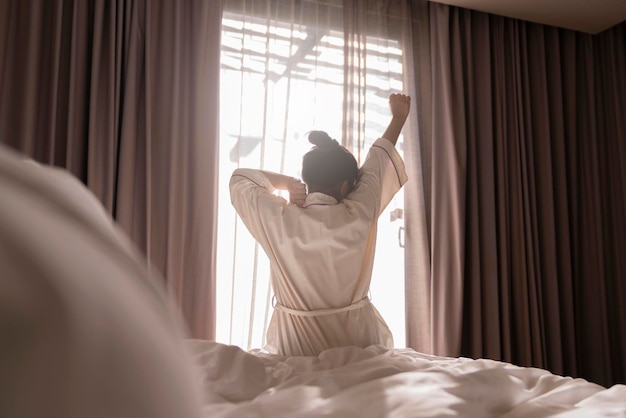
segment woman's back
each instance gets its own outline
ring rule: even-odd
[[[378,216],[393,196],[406,181],[406,175],[401,158],[386,139],[378,139],[362,168],[361,178],[354,191],[339,203],[333,197],[320,193],[310,193],[302,208],[291,204],[273,194],[273,187],[263,173],[257,170],[239,169],[234,172],[231,182],[231,194],[234,205],[247,227],[263,248],[270,259],[272,287],[275,293],[276,309],[268,330],[268,350],[286,355],[314,355],[326,348],[349,345],[393,344],[391,334],[381,316],[367,300],[374,257]],[[333,309],[340,312],[326,311],[319,311]]]
[[[374,257],[378,217],[407,179],[403,162],[394,145],[408,112],[409,101],[406,95],[401,97],[391,98],[393,118],[383,138],[378,139],[372,146],[360,170],[356,167],[341,171],[353,171],[353,181],[340,176],[339,182],[326,182],[327,172],[345,158],[347,151],[329,138],[319,151],[315,147],[303,160],[303,177],[312,190],[303,202],[292,204],[274,194],[275,188],[289,189],[297,180],[280,174],[250,169],[236,169],[230,180],[231,201],[248,229],[267,254],[271,268],[271,282],[274,293],[274,312],[267,333],[267,351],[286,355],[316,355],[328,348],[350,345],[365,346],[376,344],[394,346],[391,333],[381,316],[370,302],[368,296]],[[311,160],[315,163],[317,183],[307,181]],[[306,158],[316,151],[315,160]]]

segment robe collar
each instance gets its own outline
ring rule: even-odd
[[[303,207],[307,207],[317,205],[335,205],[339,202],[333,197],[319,192],[315,192],[308,194],[305,200]]]

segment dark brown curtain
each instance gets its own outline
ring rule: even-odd
[[[208,339],[214,336],[214,304],[219,64],[222,1],[158,1],[150,0],[28,1],[2,1],[0,35],[0,140],[41,162],[66,168],[87,184],[121,226],[147,255],[148,260],[165,278],[194,336]]]
[[[607,386],[626,381],[626,171],[622,162],[626,161],[626,22],[595,36],[441,5],[414,1],[412,11],[417,22],[414,34],[417,91],[421,95],[418,112],[420,136],[419,160],[425,170],[424,193],[411,192],[414,209],[422,203],[431,267],[427,275],[407,277],[407,299],[414,304],[425,298],[417,292],[430,288],[427,312],[411,320],[415,330],[423,320],[431,326],[428,343],[434,353],[500,359],[524,366],[538,366],[559,374],[581,377]],[[410,345],[422,344],[414,331]],[[407,252],[415,251],[407,235]]]

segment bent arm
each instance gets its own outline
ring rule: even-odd
[[[298,179],[283,174],[262,170],[262,172],[272,184],[275,189],[284,190],[288,190],[290,202],[300,207],[303,206],[307,194],[306,189],[306,185]]]
[[[266,176],[267,178],[272,184],[275,189],[284,190],[288,190],[290,183],[298,180],[294,178],[283,174],[263,170],[259,170],[262,174]]]
[[[266,193],[273,193],[274,189],[283,190],[287,190],[289,194],[289,201],[297,206],[302,207],[306,198],[307,193],[305,184],[300,181],[299,179],[275,172],[255,169],[236,169],[233,175],[243,177],[250,181],[260,188]],[[232,178],[231,181],[231,195],[233,190],[232,185]]]

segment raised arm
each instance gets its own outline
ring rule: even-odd
[[[402,94],[391,94],[389,98],[389,104],[392,115],[392,118],[386,130],[382,136],[389,141],[395,146],[402,128],[408,116],[410,108],[410,96]]]

